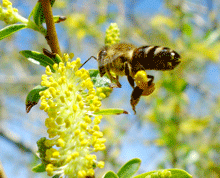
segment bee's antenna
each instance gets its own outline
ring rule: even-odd
[[[94,56],[92,56],[84,62],[80,67],[79,69],[80,69],[92,58],[94,58],[96,60],[98,59]]]

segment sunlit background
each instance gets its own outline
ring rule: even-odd
[[[220,177],[220,140],[220,131],[219,127],[220,121],[220,65],[219,61],[220,41],[219,11],[220,1],[216,0],[195,0],[191,1],[181,0],[143,0],[107,1],[83,0],[79,1],[57,0],[54,5],[53,14],[66,16],[67,20],[56,25],[62,52],[72,52],[84,62],[92,55],[96,55],[100,48],[104,45],[105,33],[106,28],[113,22],[117,23],[120,29],[121,41],[139,46],[146,45],[154,45],[170,47],[179,53],[182,57],[180,65],[172,71],[147,71],[147,73],[155,76],[156,89],[152,95],[142,98],[136,108],[137,112],[135,116],[130,103],[130,97],[132,90],[126,78],[122,77],[120,81],[123,88],[116,88],[109,97],[103,101],[102,108],[123,108],[131,114],[108,117],[104,117],[101,130],[103,130],[107,148],[105,152],[99,155],[106,163],[105,168],[96,172],[98,177],[108,170],[117,171],[121,165],[132,158],[139,157],[142,161],[140,173],[161,168],[181,168],[187,171],[196,178],[201,178],[205,177],[216,178]],[[7,176],[19,178],[47,177],[46,173],[35,174],[30,169],[40,161],[33,155],[37,151],[36,141],[47,134],[44,122],[46,115],[37,105],[27,114],[25,110],[25,97],[31,89],[40,83],[41,75],[44,71],[44,67],[33,64],[19,54],[20,50],[32,50],[42,52],[42,48],[50,49],[43,36],[37,32],[29,29],[24,29],[0,42],[0,160]],[[27,18],[37,1],[18,1],[12,0],[13,6],[19,10],[20,14]],[[98,68],[96,60],[90,60],[84,67],[88,69]],[[5,26],[4,22],[0,22],[1,29]]]

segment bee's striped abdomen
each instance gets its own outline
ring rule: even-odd
[[[179,60],[180,56],[179,54],[169,48],[165,47],[155,46],[143,46],[139,48],[137,48],[134,52],[133,57],[132,66],[137,66],[137,68],[133,70],[135,71],[133,72],[140,70],[138,66],[138,64],[144,67],[145,70],[170,70],[176,67],[180,62]]]

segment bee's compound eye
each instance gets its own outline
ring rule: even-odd
[[[108,53],[104,50],[102,51],[101,51],[100,55],[102,56],[106,56],[107,54]]]

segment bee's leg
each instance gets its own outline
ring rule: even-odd
[[[131,95],[131,98],[130,103],[132,107],[132,108],[136,115],[136,111],[135,108],[138,103],[143,92],[142,88],[141,90],[138,86],[136,86],[133,91]]]
[[[116,77],[116,78],[112,76],[112,73],[111,75],[108,65],[106,68],[106,71],[108,75],[110,78],[111,82],[113,82],[111,85],[112,88],[119,87],[117,88],[121,88],[121,84],[119,82],[119,78],[117,74]]]
[[[151,86],[154,80],[154,76],[150,75],[147,75],[147,78],[151,79],[148,81],[148,86]]]
[[[128,62],[125,62],[125,67],[124,65],[125,71],[125,75],[126,75],[130,85],[131,85],[133,89],[134,87],[134,80],[130,74],[131,72],[131,68]]]

